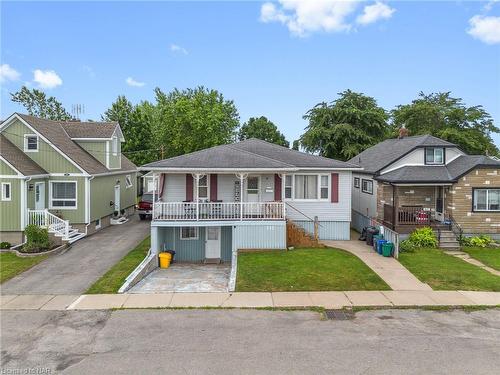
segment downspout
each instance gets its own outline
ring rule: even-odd
[[[88,188],[86,192],[86,196],[87,200],[86,205],[86,217],[87,215],[86,220],[88,219],[88,222],[86,223],[85,230],[85,236],[87,236],[88,232],[88,227],[90,224],[90,181],[94,179],[95,176],[91,176],[87,178],[88,180]],[[88,210],[88,215],[87,213]]]

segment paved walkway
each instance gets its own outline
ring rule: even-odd
[[[494,275],[499,276],[500,276],[500,271],[499,271],[488,266],[476,259],[471,257],[468,253],[462,251],[456,250],[452,250],[454,251],[443,251],[447,254],[454,256],[463,260],[469,263],[479,267]]]
[[[410,306],[476,306],[481,305],[500,306],[500,292],[452,291],[347,291],[343,292],[281,292],[269,293],[265,292],[255,293],[251,292],[239,293],[177,293],[143,294],[60,295],[0,295],[0,310],[101,310],[121,308],[169,308],[212,307],[257,308],[320,307],[332,309],[366,306],[379,307]]]
[[[25,272],[2,284],[0,288],[0,293],[5,295],[14,294],[74,294],[79,295],[83,293],[100,277],[149,234],[150,221],[140,221],[135,214],[127,224],[108,227],[97,233],[74,243],[69,250],[61,254],[52,256]]]
[[[420,281],[400,263],[395,259],[391,257],[384,257],[374,252],[371,247],[366,245],[365,242],[357,240],[352,240],[348,241],[322,241],[325,245],[345,250],[350,252],[358,257],[385,281],[393,290],[402,291],[429,291],[433,289],[427,284]]]

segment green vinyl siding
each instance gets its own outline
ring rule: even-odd
[[[22,180],[18,179],[0,178],[0,183],[11,183],[11,201],[4,201],[0,200],[0,231],[21,231],[21,188]]]
[[[95,158],[104,165],[106,166],[106,141],[77,141],[78,144]]]
[[[90,181],[90,216],[92,221],[112,214],[114,210],[114,204],[109,204],[114,201],[114,187],[119,181],[120,189],[120,204],[121,208],[127,208],[135,205],[137,197],[137,179],[135,171],[134,173],[117,174],[115,175],[96,177]],[[125,184],[126,175],[130,175],[132,184],[132,187],[126,189],[126,182]]]
[[[39,136],[39,148],[38,152],[28,152],[25,154],[29,157],[49,173],[82,173],[79,169],[70,162],[50,145],[44,141]],[[24,150],[24,134],[35,134],[35,132],[30,129],[18,120],[16,120],[4,130],[1,133],[21,150]]]
[[[15,171],[4,162],[5,161],[0,160],[0,175],[17,175],[17,172]]]
[[[71,224],[81,224],[85,223],[85,177],[79,177],[70,176],[66,177],[51,177],[49,182],[60,181],[77,181],[77,208],[61,208],[59,207],[51,209],[50,204],[51,195],[50,183],[47,185],[48,195],[47,207],[49,208],[49,211],[60,216],[65,220],[69,220]]]

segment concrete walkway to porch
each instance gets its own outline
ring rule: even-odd
[[[478,260],[473,258],[467,253],[463,251],[457,250],[451,250],[447,251],[444,251],[446,254],[454,256],[467,262],[474,265],[479,267],[494,275],[499,276],[500,276],[500,271],[499,271],[488,266]]]
[[[355,255],[359,258],[376,273],[395,291],[429,291],[433,289],[427,284],[420,281],[400,263],[395,259],[391,257],[384,257],[373,251],[373,249],[364,242],[354,239],[357,234],[351,234],[351,240],[347,241],[322,241],[325,245],[345,250]]]

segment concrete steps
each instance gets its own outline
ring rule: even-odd
[[[460,248],[460,244],[457,239],[455,234],[452,231],[448,230],[441,230],[440,235],[439,243],[439,247],[446,250],[459,250]]]

